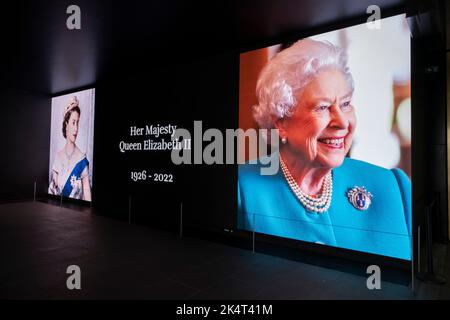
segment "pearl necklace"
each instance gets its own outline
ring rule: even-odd
[[[325,176],[322,188],[322,193],[318,197],[314,197],[306,194],[302,191],[290,172],[289,171],[286,165],[280,155],[280,160],[281,168],[286,179],[291,189],[294,193],[303,206],[309,211],[318,213],[322,213],[328,210],[331,204],[333,184],[332,186],[332,173],[330,172]]]

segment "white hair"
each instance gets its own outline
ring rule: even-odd
[[[253,107],[253,115],[260,128],[269,129],[274,128],[273,115],[277,119],[291,116],[297,104],[295,96],[322,69],[328,67],[335,67],[343,72],[353,92],[354,85],[352,76],[347,65],[347,55],[341,48],[336,46],[329,42],[316,41],[311,39],[305,39],[297,42],[290,47],[277,54],[262,70],[257,81],[256,94],[259,103]]]

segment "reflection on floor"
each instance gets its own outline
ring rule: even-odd
[[[204,240],[186,237],[181,239],[174,234],[141,226],[132,225],[84,212],[41,203],[26,202],[0,205],[0,298],[15,299],[434,299],[450,297],[450,285],[439,286],[416,283],[415,293],[407,286],[382,281],[382,290],[367,290],[365,277],[249,251]],[[82,289],[69,291],[66,286],[66,268],[73,264],[81,267]],[[448,277],[450,270],[448,246],[442,246],[437,249],[443,263],[438,263],[438,272]]]

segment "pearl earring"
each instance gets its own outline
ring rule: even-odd
[[[286,144],[287,142],[287,138],[283,137],[281,140],[282,144]]]

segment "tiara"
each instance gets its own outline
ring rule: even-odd
[[[74,97],[71,97],[68,104],[65,109],[64,114],[65,115],[69,112],[74,108],[79,106],[79,102],[76,96],[72,96]]]

